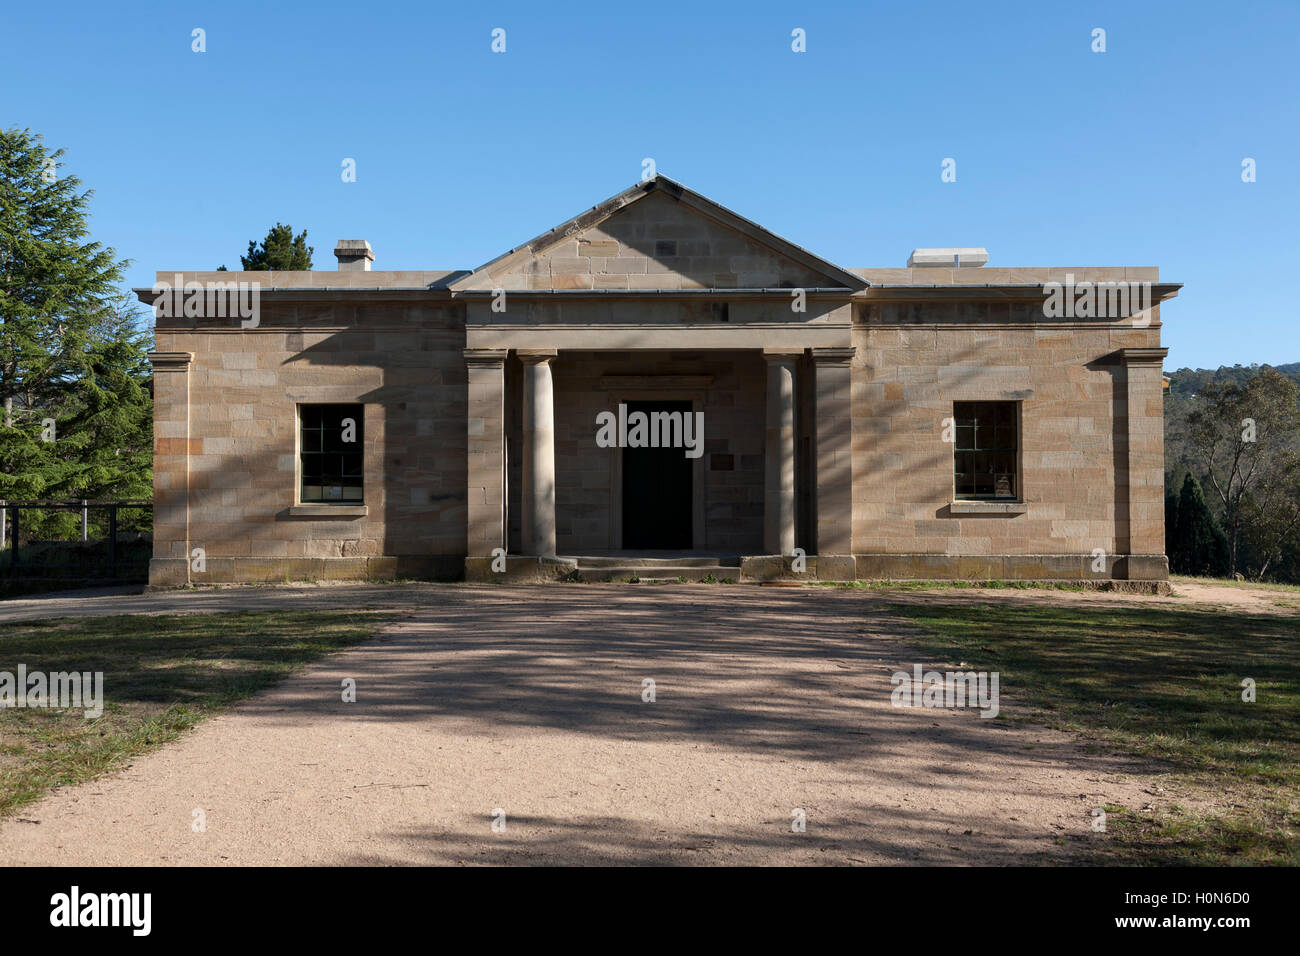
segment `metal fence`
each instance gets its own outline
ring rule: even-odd
[[[0,501],[0,575],[13,579],[114,580],[146,578],[152,549],[152,502],[146,500]]]

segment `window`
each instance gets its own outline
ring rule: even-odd
[[[1018,446],[1019,410],[1016,402],[954,402],[955,436],[955,494],[958,499],[1016,499],[1018,495]]]
[[[300,445],[301,503],[359,503],[363,501],[363,446],[364,406],[359,404],[332,404],[328,405],[300,405],[299,410],[301,432]]]

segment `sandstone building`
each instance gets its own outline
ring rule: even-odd
[[[156,309],[154,585],[298,579],[422,577],[492,580],[621,575],[616,566],[658,556],[670,577],[691,569],[738,578],[992,578],[1164,580],[1161,303],[1178,293],[1153,267],[989,268],[981,250],[917,250],[905,268],[843,269],[664,177],[647,180],[472,271],[375,271],[367,242],[340,242],[337,272],[158,272],[158,286],[136,292]],[[258,283],[252,313],[219,305],[238,282]],[[650,447],[642,420],[672,447]],[[698,421],[703,434],[680,435]]]

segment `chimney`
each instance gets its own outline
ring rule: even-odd
[[[374,255],[367,240],[339,240],[334,251],[338,264],[338,271],[370,271]]]
[[[983,248],[949,248],[914,249],[908,259],[907,268],[964,268],[983,267],[988,261],[988,251]]]

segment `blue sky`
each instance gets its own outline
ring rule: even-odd
[[[646,156],[665,174],[844,267],[901,267],[914,246],[986,246],[992,265],[1159,265],[1162,277],[1187,286],[1164,310],[1167,368],[1300,361],[1300,317],[1286,286],[1300,271],[1300,3],[1171,3],[723,3],[203,3],[5,3],[0,13],[0,126],[30,127],[67,151],[67,168],[94,189],[92,234],[131,260],[130,285],[151,285],[155,269],[239,268],[239,254],[277,220],[308,230],[318,268],[332,268],[335,239],[367,238],[383,269],[471,268],[636,182]],[[491,30],[506,29],[506,53],[491,53]],[[941,161],[957,160],[957,182],[941,183]],[[791,52],[791,30],[806,30],[807,53]],[[356,159],[357,182],[341,181],[343,158]],[[1245,156],[1257,162],[1257,182],[1240,180]],[[206,53],[191,51],[193,28],[206,30]],[[1092,53],[1092,30],[1105,29],[1107,52]]]

